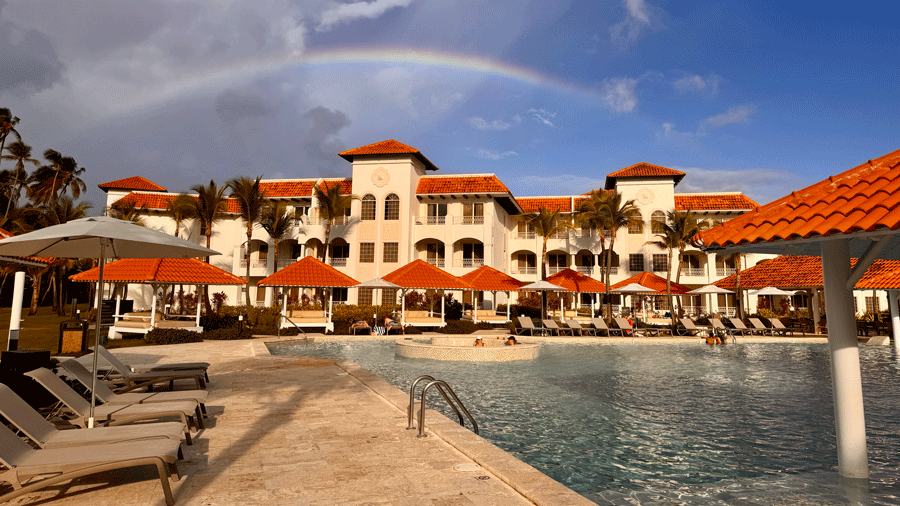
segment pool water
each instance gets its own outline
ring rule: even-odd
[[[496,363],[453,362],[395,357],[392,341],[311,343],[269,343],[271,353],[352,360],[406,392],[412,380],[425,373],[449,382],[478,422],[481,436],[599,504],[900,504],[900,367],[891,347],[861,347],[871,478],[869,490],[845,489],[838,484],[829,362],[825,344],[735,344],[713,347],[698,344],[622,345],[544,344],[536,361]],[[449,416],[451,412],[436,397],[429,403]]]

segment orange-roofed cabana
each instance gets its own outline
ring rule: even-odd
[[[162,298],[165,299],[165,291],[168,286],[177,284],[201,286],[210,285],[229,285],[244,284],[246,280],[196,258],[165,258],[159,259],[123,258],[104,265],[104,283],[111,283],[115,285],[116,303],[113,326],[109,329],[109,338],[120,338],[122,334],[140,333],[144,334],[157,327],[174,327],[199,332],[203,330],[200,324],[200,315],[201,303],[197,303],[197,310],[194,321],[161,320],[160,316],[166,317],[157,311],[157,292],[163,290]],[[126,284],[144,284],[152,287],[151,309],[148,314],[130,313],[120,314],[120,304]],[[89,270],[70,276],[71,281],[84,282],[97,282],[99,278],[99,266]]]
[[[259,282],[258,287],[291,287],[320,289],[328,289],[329,299],[327,306],[323,301],[321,312],[316,310],[295,310],[288,313],[287,304],[287,293],[282,294],[282,317],[281,328],[311,328],[323,327],[326,333],[334,331],[333,314],[333,293],[332,288],[347,288],[360,284],[357,280],[347,275],[311,256],[307,256],[270,275]]]
[[[473,286],[467,282],[420,259],[415,260],[382,277],[386,281],[393,283],[401,287],[401,325],[407,325],[427,327],[441,327],[446,326],[445,313],[445,299],[443,295],[445,290],[474,290]],[[420,312],[416,311],[407,311],[405,305],[405,295],[407,291],[412,289],[433,290],[441,294],[441,309],[439,319],[435,314],[433,306],[427,311]]]
[[[666,295],[666,279],[653,273],[645,271],[630,277],[611,286],[611,290],[617,290],[632,284],[640,285],[648,288],[651,291],[643,292],[628,292],[637,295],[645,295],[654,296]],[[681,296],[686,294],[690,289],[689,287],[676,283],[673,280],[670,284],[670,290],[673,296]],[[642,305],[642,311],[644,311],[643,304]],[[668,310],[672,311],[673,307]]]
[[[458,278],[471,285],[475,291],[491,291],[495,302],[497,292],[507,292],[507,309],[505,317],[496,314],[496,306],[491,310],[473,308],[473,322],[484,321],[494,324],[502,324],[510,321],[510,293],[519,289],[524,283],[490,266],[483,266]],[[477,304],[473,296],[473,307]]]
[[[863,399],[855,314],[852,290],[877,259],[900,260],[900,150],[897,150],[786,196],[696,235],[693,241],[705,251],[720,254],[750,252],[821,256],[822,265],[837,440],[838,470],[842,478],[853,480],[867,480],[869,476]],[[900,312],[896,291],[888,298],[894,329],[900,328]],[[895,347],[900,352],[900,343],[895,338]],[[854,265],[850,260],[853,256],[859,259]]]
[[[597,294],[605,292],[606,288],[605,284],[590,277],[568,268],[566,268],[546,278],[547,282],[564,288],[566,292],[575,293],[575,315],[577,319],[577,308],[581,293],[587,293],[594,294],[595,299]],[[561,304],[561,309],[562,313],[561,318],[565,320],[565,304]],[[592,303],[592,312],[594,306]]]

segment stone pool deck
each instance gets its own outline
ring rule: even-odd
[[[196,435],[193,446],[183,445],[185,460],[178,463],[182,479],[171,484],[177,505],[417,505],[587,505],[591,502],[434,411],[427,413],[427,438],[416,438],[416,430],[406,430],[406,394],[351,362],[270,356],[264,342],[278,339],[267,338],[248,341],[222,341],[113,350],[126,363],[205,361],[211,362],[207,426]],[[110,505],[165,505],[159,482],[150,469],[137,469],[112,472],[76,480],[18,498],[9,504]]]

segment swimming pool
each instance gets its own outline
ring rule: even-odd
[[[475,417],[483,437],[599,504],[896,504],[900,503],[900,433],[900,367],[890,347],[861,347],[872,488],[862,496],[838,486],[829,364],[825,344],[742,344],[714,347],[696,344],[647,345],[543,344],[539,359],[526,362],[488,363],[452,362],[395,357],[392,341],[315,343],[269,343],[271,353],[353,360],[406,392],[412,380],[424,373],[449,382]]]

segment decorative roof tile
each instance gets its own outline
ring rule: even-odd
[[[564,288],[569,292],[592,293],[602,293],[606,291],[606,285],[603,283],[590,277],[567,268],[552,275],[546,278],[547,282]]]
[[[881,157],[834,176],[728,221],[722,225],[699,233],[694,239],[707,248],[716,248],[802,238],[822,237],[880,230],[900,230],[900,192],[894,191],[900,187],[900,149]]]
[[[494,175],[465,175],[461,176],[425,176],[419,179],[416,194],[440,194],[463,193],[510,193],[510,190]]]
[[[244,279],[196,258],[133,259],[129,258],[117,260],[105,265],[103,276],[105,282],[150,283],[208,285],[245,284]],[[99,266],[89,270],[70,276],[70,280],[85,282],[97,282],[99,274]]]
[[[168,203],[177,196],[174,194],[161,194],[132,192],[115,202],[129,203],[133,201],[137,208],[150,210],[163,211],[167,209]],[[225,212],[229,214],[240,214],[240,207],[238,201],[232,198],[226,198],[226,208]],[[195,199],[196,196],[188,194]]]
[[[475,288],[467,282],[440,269],[420,259],[415,260],[382,277],[386,281],[393,283],[404,288],[431,289],[460,289],[471,290]]]
[[[409,154],[418,159],[426,166],[426,170],[437,170],[437,167],[433,164],[417,149],[392,139],[387,140],[340,152],[338,155],[347,160],[352,162],[355,157],[373,156],[382,155],[392,155]]]
[[[823,286],[823,277],[821,257],[793,255],[783,255],[762,262],[752,267],[742,270],[740,274],[741,289],[758,289],[770,286],[782,288],[814,288]],[[855,289],[891,289],[900,288],[900,261],[876,259],[856,285]],[[717,286],[735,291],[737,285],[737,273],[713,283]],[[855,265],[857,259],[851,258],[851,264]]]
[[[100,184],[97,186],[102,189],[124,189],[133,190],[152,191],[167,192],[166,188],[156,184],[140,176],[131,177]]]
[[[10,257],[0,256],[0,262],[4,262],[9,261],[15,264],[15,260],[9,260],[12,259],[23,259],[29,261],[48,265],[56,259],[53,257],[35,257],[31,256],[27,257]],[[0,240],[7,238],[13,237],[15,235],[1,228],[0,229]]]
[[[270,275],[259,282],[257,286],[285,286],[308,287],[351,287],[360,283],[355,279],[311,256],[307,256]]]
[[[458,278],[465,281],[477,290],[486,291],[514,291],[526,284],[494,268],[485,265]]]
[[[674,205],[676,210],[691,210],[695,211],[718,210],[751,210],[759,206],[757,203],[748,197],[740,193],[727,193],[723,194],[674,194]]]
[[[525,213],[529,213],[538,212],[542,208],[552,211],[556,211],[568,213],[572,211],[572,199],[569,197],[517,197],[517,201]]]
[[[651,272],[643,272],[612,285],[612,289],[620,288],[628,285],[634,283],[656,290],[657,293],[666,294],[666,279]],[[685,293],[691,289],[686,286],[676,283],[673,280],[670,284],[670,290],[673,295],[680,295]]]
[[[607,175],[607,177],[617,178],[622,177],[667,177],[672,176],[680,178],[685,176],[687,173],[660,166],[642,162],[619,170]]]

